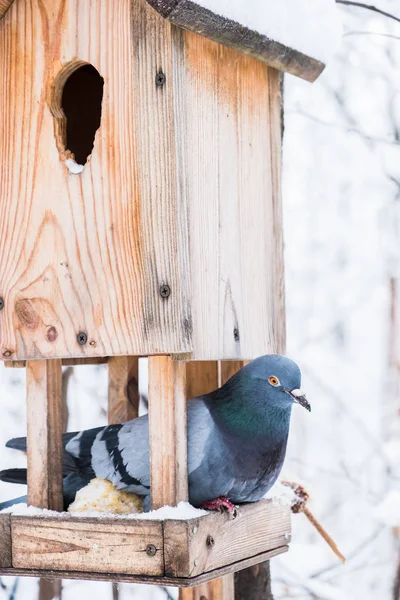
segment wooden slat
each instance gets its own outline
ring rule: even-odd
[[[171,25],[142,0],[118,0],[118,11],[114,3],[95,0],[43,0],[39,3],[15,2],[0,23],[0,149],[1,163],[0,194],[0,278],[5,307],[0,313],[0,360],[173,353],[191,352],[191,320],[188,290],[189,278],[185,198],[180,191],[180,172],[176,165],[172,74]],[[101,122],[90,159],[80,175],[70,173],[63,162],[66,156],[63,134],[65,123],[60,107],[64,67],[71,71],[85,61],[93,65],[105,80]],[[168,78],[164,86],[156,86],[156,76],[161,68]],[[172,291],[167,299],[160,296],[160,286],[167,283]],[[87,333],[88,342],[80,346],[76,338],[79,332]]]
[[[139,375],[139,357],[110,357],[108,364],[109,381],[108,392],[108,420],[109,424],[118,424],[138,417],[139,401],[139,391],[138,387]]]
[[[62,359],[62,366],[75,366],[92,365],[105,364],[109,361],[107,357],[90,357],[88,358],[82,358]],[[26,361],[4,361],[5,368],[26,368]]]
[[[141,521],[124,521],[101,519],[58,518],[40,517],[32,518],[12,516],[12,540],[13,564],[14,568],[33,569],[51,569],[55,570],[131,574],[162,575],[164,571],[162,522],[145,520]],[[154,546],[156,551],[153,556],[145,551],[148,545]]]
[[[11,514],[0,514],[0,568],[8,568],[12,566],[11,539]]]
[[[191,267],[194,359],[250,359],[275,350],[284,336],[283,309],[283,259],[281,239],[281,215],[279,205],[278,172],[275,164],[280,158],[280,139],[271,140],[271,132],[280,129],[280,102],[274,82],[278,77],[277,72],[262,63],[187,31],[175,29],[174,70],[178,94],[175,102],[178,155],[183,194],[189,200],[189,231]]]
[[[186,363],[187,393],[188,399],[196,397],[210,392],[218,388],[218,365],[217,361],[192,361]]]
[[[63,507],[62,480],[62,462],[63,458],[62,437],[63,426],[62,421],[62,366],[60,360],[40,360],[36,361],[28,361],[26,375],[27,397],[27,438],[28,460],[28,503],[33,506],[61,511]]]
[[[180,590],[180,600],[232,600],[235,598],[234,577],[233,573],[217,579],[216,579],[192,588],[185,588]]]
[[[189,522],[179,521],[164,521],[164,538],[165,572],[166,576],[185,577],[194,576],[255,555],[266,551],[275,549],[286,545],[290,535],[290,508],[277,505],[270,501],[261,501],[256,503],[240,506],[240,516],[233,520],[228,514],[221,518],[221,514],[210,514],[203,518]]]
[[[216,570],[191,578],[182,578],[178,579],[164,576],[129,575],[93,572],[89,573],[69,570],[63,571],[11,568],[0,568],[0,575],[35,577],[41,576],[52,577],[61,577],[64,579],[79,579],[101,581],[107,581],[161,585],[184,587],[191,587],[196,586],[241,569],[254,565],[288,551],[288,546],[283,546],[272,551],[266,552],[242,561],[239,561]]]
[[[175,361],[165,355],[158,357],[149,357],[148,362],[149,392],[149,428],[150,450],[151,484],[151,499],[153,508],[158,508],[165,505],[175,505],[182,500],[187,500],[188,494],[187,471],[186,405],[186,370],[184,362]]]

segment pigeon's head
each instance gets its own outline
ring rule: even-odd
[[[301,372],[296,363],[284,356],[280,355],[265,355],[254,360],[245,367],[249,376],[254,379],[263,380],[269,403],[279,406],[290,405],[294,403],[298,403],[309,411],[311,411],[311,407],[304,394],[301,390]]]

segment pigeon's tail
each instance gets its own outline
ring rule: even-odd
[[[90,482],[90,477],[82,476],[76,473],[71,473],[63,479],[64,510],[67,510],[69,506],[75,499],[76,494],[81,488],[86,486]],[[9,469],[7,470],[0,471],[0,480],[9,483],[27,484],[27,469]],[[23,503],[27,502],[27,496],[23,496],[0,504],[0,511],[15,504]]]
[[[0,511],[11,507],[17,504],[26,503],[27,503],[27,498],[26,496],[22,496],[11,500],[0,503]]]
[[[22,484],[27,484],[27,469],[19,468],[11,468],[13,469],[8,469],[0,471],[0,481],[9,483]]]

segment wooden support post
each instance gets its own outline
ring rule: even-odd
[[[62,390],[62,367],[61,360],[39,360],[26,362],[27,406],[27,440],[28,470],[27,474],[28,486],[28,504],[37,507],[63,511],[62,473],[63,451],[62,443],[63,421]],[[61,597],[62,589],[62,580],[49,580],[41,578],[39,582],[39,600],[50,600]]]
[[[139,399],[138,380],[139,358],[132,356],[124,356],[122,357],[110,357],[108,361],[109,376],[108,397],[108,420],[109,424],[118,424],[138,417]]]
[[[123,356],[121,357],[110,357],[108,360],[108,374],[109,378],[108,387],[108,424],[118,424],[138,417],[139,407],[139,358],[132,356]],[[112,583],[112,600],[119,600],[120,595],[118,583]]]
[[[61,360],[38,360],[27,362],[27,431],[28,465],[28,504],[41,508],[46,508],[59,511],[63,511],[62,472],[63,449],[62,444],[62,369]]]
[[[176,505],[179,501],[188,499],[187,468],[186,406],[186,368],[184,362],[175,361],[166,356],[153,356],[148,358],[149,394],[149,429],[150,451],[151,491],[152,509],[167,505]]]

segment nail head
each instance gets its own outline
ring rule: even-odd
[[[1,296],[0,298],[0,309],[1,311],[4,307],[4,300]]]

